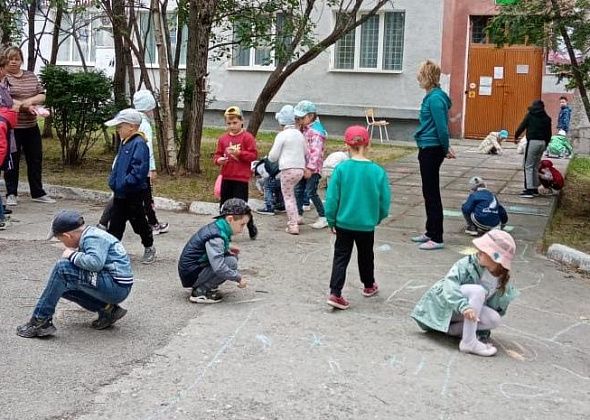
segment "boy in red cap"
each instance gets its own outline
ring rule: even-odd
[[[330,285],[330,295],[327,302],[330,306],[343,310],[349,308],[349,303],[341,294],[345,282],[346,272],[354,244],[357,248],[360,279],[364,285],[363,296],[370,297],[378,294],[378,286],[374,278],[374,255],[373,248],[375,227],[388,216],[390,204],[390,188],[388,178],[384,169],[366,157],[369,146],[369,134],[365,127],[359,126],[351,126],[345,132],[344,138],[351,158],[337,165],[330,180],[326,195],[325,212],[328,225],[336,236],[333,264]]]

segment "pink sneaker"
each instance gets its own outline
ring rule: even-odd
[[[377,283],[375,281],[372,286],[368,288],[364,288],[362,292],[362,295],[366,297],[370,297],[376,295],[378,292],[379,288]]]
[[[286,229],[286,231],[288,234],[295,235],[299,235],[299,227],[296,225],[289,225]]]
[[[341,296],[338,296],[331,294],[327,300],[327,304],[335,308],[339,309],[344,310],[348,309],[350,305],[348,301]]]

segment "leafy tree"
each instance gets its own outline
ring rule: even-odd
[[[41,70],[40,78],[46,90],[46,100],[45,105],[50,109],[53,116],[53,122],[61,147],[63,165],[75,165],[80,163],[89,149],[95,144],[102,134],[101,130],[103,123],[114,114],[114,106],[112,100],[112,82],[103,72],[91,71],[72,72],[60,67],[49,65]]]
[[[586,114],[590,121],[590,101],[587,93],[590,88],[590,10],[590,0],[521,0],[510,5],[502,6],[500,10],[500,14],[493,19],[487,29],[491,41],[499,45],[528,43],[545,47],[556,51],[560,45],[565,46],[569,59],[569,63],[555,65],[560,80],[567,80],[567,88],[577,88],[581,96]]]

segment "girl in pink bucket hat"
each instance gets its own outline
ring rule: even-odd
[[[498,350],[491,344],[482,343],[477,337],[489,336],[489,331],[499,326],[510,302],[518,296],[518,291],[509,282],[511,265],[516,249],[515,241],[508,233],[498,229],[493,229],[481,237],[474,239],[473,243],[478,253],[464,257],[455,263],[446,276],[433,285],[422,297],[415,307],[411,315],[424,330],[437,330],[452,336],[462,337],[458,348],[463,352],[484,356],[494,356]]]

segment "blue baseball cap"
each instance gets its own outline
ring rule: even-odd
[[[499,137],[504,138],[508,138],[509,134],[510,133],[506,130],[502,130],[498,133]]]
[[[316,105],[312,102],[307,100],[301,100],[294,108],[294,113],[295,117],[299,118],[303,117],[308,114],[313,113],[317,113],[317,109]]]
[[[293,106],[289,105],[283,106],[279,112],[274,115],[279,124],[283,126],[291,125],[295,125],[295,119],[294,110]]]
[[[55,236],[61,234],[69,232],[76,229],[85,224],[84,219],[80,213],[74,210],[61,210],[54,216],[49,234],[47,240],[51,239]]]

